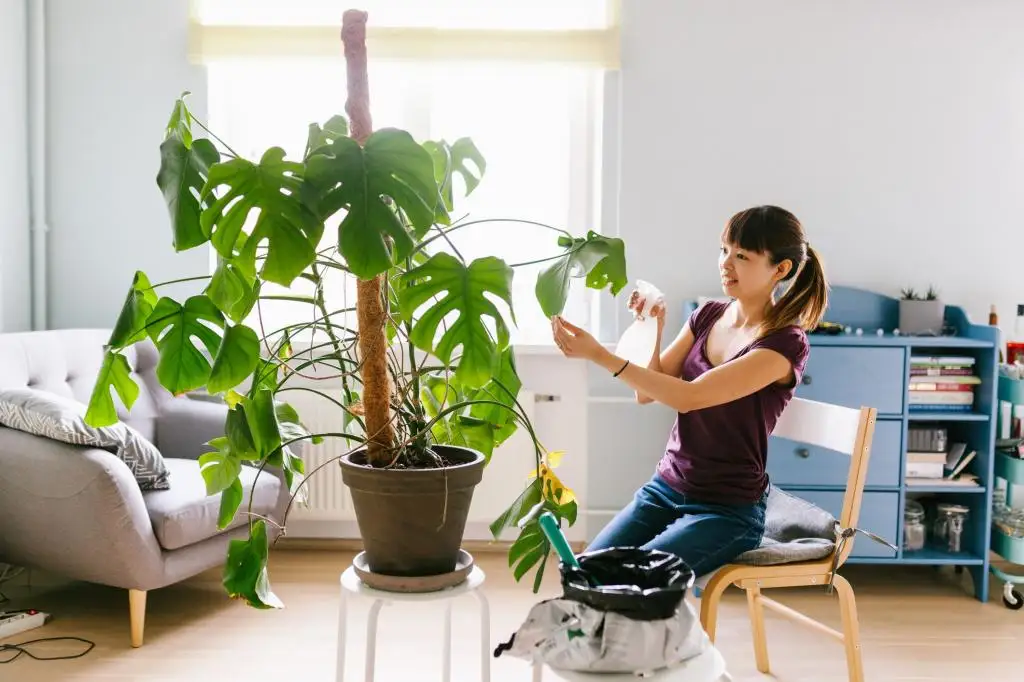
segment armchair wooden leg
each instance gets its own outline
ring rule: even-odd
[[[146,609],[146,602],[147,592],[145,591],[130,589],[129,592],[131,643],[134,648],[142,647],[143,642]]]
[[[765,674],[769,673],[769,662],[764,615],[764,608],[760,588],[755,586],[746,589],[752,633],[756,664],[759,671]]]
[[[841,612],[841,617],[848,668],[849,682],[864,682],[864,676],[859,633],[859,622],[854,592],[852,587],[843,576],[836,575],[834,579],[834,586],[838,594]]]

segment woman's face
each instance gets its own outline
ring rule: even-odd
[[[767,253],[759,253],[742,249],[736,245],[723,243],[720,250],[719,267],[723,292],[728,296],[738,299],[749,299],[763,297],[770,297],[776,285],[788,272],[790,265],[789,260],[774,266]]]

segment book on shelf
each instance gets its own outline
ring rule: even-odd
[[[909,382],[909,407],[913,410],[969,411],[973,409],[975,398],[975,387],[982,382],[974,371],[975,359],[968,356],[911,356],[911,374]]]
[[[976,486],[980,484],[977,475],[966,471],[966,467],[976,456],[976,451],[967,452],[967,444],[958,442],[952,444],[947,452],[908,452],[906,459],[905,479],[908,486]]]

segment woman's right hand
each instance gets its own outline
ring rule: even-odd
[[[628,303],[628,308],[633,314],[636,319],[641,319],[646,300],[640,294],[638,290],[634,290],[631,294]],[[663,302],[659,302],[652,307],[648,315],[658,320],[660,329],[664,325],[666,308]]]

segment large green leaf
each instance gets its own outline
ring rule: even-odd
[[[218,529],[223,530],[227,528],[235,517],[244,498],[244,492],[243,487],[239,478],[235,478],[229,486],[222,491],[218,516]]]
[[[131,287],[127,295],[108,342],[108,346],[115,349],[123,348],[142,340],[146,337],[146,325],[157,303],[157,297],[147,276],[141,271],[136,271]]]
[[[236,324],[226,330],[215,359],[206,389],[211,393],[218,393],[239,386],[257,367],[260,360],[260,340],[255,331],[244,325]]]
[[[201,474],[205,483],[207,495],[214,495],[225,490],[238,480],[242,469],[242,459],[231,450],[229,440],[225,437],[220,437],[213,440],[208,444],[219,449],[217,451],[204,453],[198,459]]]
[[[302,182],[303,164],[285,160],[285,151],[278,146],[265,151],[258,166],[245,159],[237,158],[213,165],[202,193],[204,199],[219,188],[226,186],[227,190],[201,214],[202,228],[212,235],[213,245],[221,256],[230,260],[251,278],[256,272],[257,249],[263,241],[267,242],[266,256],[259,274],[265,279],[287,287],[313,262],[324,228],[323,223],[303,200]],[[253,210],[260,212],[251,231],[247,234],[242,228]]]
[[[403,277],[408,285],[399,292],[402,317],[409,320],[425,304],[430,303],[415,321],[410,336],[413,343],[422,350],[433,353],[445,363],[451,363],[456,349],[461,347],[461,355],[456,364],[455,376],[460,385],[470,388],[480,387],[491,378],[492,370],[498,363],[500,351],[509,345],[509,331],[502,314],[488,295],[504,301],[509,307],[513,323],[515,319],[511,296],[513,269],[497,257],[486,257],[475,260],[467,267],[452,255],[443,252],[433,256],[424,264],[406,273]],[[493,338],[484,318],[492,319],[497,338]],[[448,328],[437,338],[443,322]],[[452,320],[444,319],[453,315],[457,317]]]
[[[450,146],[445,140],[425,142],[423,145],[433,159],[436,182],[440,188],[446,207],[450,212],[453,208],[453,181],[456,174],[462,175],[465,188],[465,196],[469,196],[479,184],[486,169],[486,161],[470,138],[460,138]],[[470,163],[476,168],[471,168],[466,162]]]
[[[111,393],[112,388],[116,391],[125,407],[130,410],[139,394],[139,387],[130,376],[131,370],[125,357],[114,350],[107,350],[91,395],[85,418],[86,424],[96,428],[113,425],[119,420]]]
[[[476,403],[470,407],[470,415],[486,422],[492,426],[492,434],[495,446],[500,445],[516,431],[518,427],[514,412],[516,408],[518,395],[522,387],[522,382],[517,372],[513,346],[508,346],[499,355],[497,365],[493,371],[491,379],[481,388],[471,392],[467,397],[472,400],[484,400],[497,402],[502,405]]]
[[[339,228],[339,251],[353,274],[363,279],[369,279],[388,270],[392,264],[392,247],[397,258],[404,259],[412,250],[415,242],[394,210],[400,209],[410,221],[415,235],[422,236],[436,222],[446,223],[448,218],[434,178],[432,158],[407,132],[394,129],[382,129],[372,134],[363,147],[350,138],[335,139],[329,152],[315,154],[307,162],[307,179],[319,194],[319,210],[324,219],[345,208],[346,214]]]
[[[209,380],[211,373],[211,359],[217,355],[222,336],[215,329],[222,329],[224,325],[223,315],[206,295],[196,295],[187,299],[183,306],[169,297],[161,298],[153,311],[148,332],[158,348],[160,357],[156,369],[157,376],[162,386],[176,395],[203,387]]]
[[[269,544],[265,521],[258,519],[250,524],[250,537],[246,540],[235,539],[229,542],[227,561],[224,568],[222,582],[230,597],[243,599],[251,606],[262,609],[282,608],[283,604],[270,588],[267,567]]]
[[[534,478],[510,506],[489,525],[493,539],[499,540],[502,532],[506,529],[516,527],[519,521],[531,511],[534,507],[542,502],[543,498],[542,482],[540,478]]]
[[[545,315],[549,317],[560,314],[564,309],[568,294],[571,278],[586,276],[586,286],[600,290],[607,286],[613,295],[619,293],[628,283],[626,267],[624,242],[620,239],[604,237],[591,231],[583,238],[560,237],[557,244],[567,250],[565,254],[556,260],[539,274],[535,290],[537,299]]]
[[[223,313],[235,323],[241,323],[249,315],[258,299],[260,290],[260,280],[247,275],[230,261],[222,257],[218,257],[218,265],[205,292]]]
[[[220,153],[208,139],[198,139],[187,145],[178,135],[167,138],[160,146],[161,165],[156,179],[170,214],[172,229],[172,242],[176,251],[183,251],[205,243],[211,237],[201,224],[201,214],[209,205],[208,198],[199,198],[212,167],[220,161]]]
[[[349,133],[348,120],[343,116],[337,115],[332,117],[322,126],[317,123],[311,123],[308,127],[307,143],[304,158],[308,159],[313,154],[328,151],[331,145],[338,139],[347,137]]]

